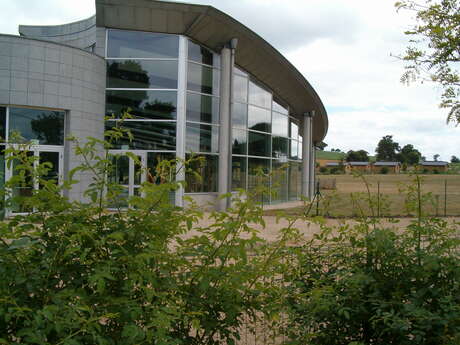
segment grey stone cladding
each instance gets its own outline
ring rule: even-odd
[[[104,130],[106,66],[104,59],[80,49],[49,42],[8,35],[0,35],[0,105],[40,107],[62,110],[66,110],[66,122],[65,126],[66,136],[73,135],[83,140],[89,136],[102,139]],[[80,181],[68,195],[71,199],[84,200],[82,194],[92,177],[88,175],[81,174],[74,177]],[[71,143],[66,141],[64,149],[64,169],[66,173],[80,163],[74,153]]]

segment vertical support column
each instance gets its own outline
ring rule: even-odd
[[[231,160],[231,114],[232,80],[233,65],[232,50],[227,44],[221,51],[221,68],[220,91],[220,116],[219,120],[220,125],[219,132],[219,165],[218,188],[218,194],[221,195],[231,192],[230,178]],[[229,198],[219,199],[217,206],[219,210],[225,210],[229,205]]]
[[[312,131],[313,123],[314,111],[304,113],[302,124],[303,133],[302,152],[302,174],[301,194],[303,197],[312,198],[311,187],[310,183],[312,174],[315,172],[311,170],[312,152]]]
[[[310,200],[312,200],[314,196],[315,192],[316,184],[315,186],[316,178],[316,147],[315,143],[312,143],[311,147],[310,160],[310,169],[309,194]]]
[[[177,116],[176,127],[176,157],[181,160],[185,160],[186,130],[186,100],[187,78],[188,42],[186,36],[180,36],[179,45],[178,79],[177,111],[176,112]],[[185,204],[183,200],[184,194],[184,188],[181,186],[176,192],[176,205],[181,207]],[[177,181],[185,181],[185,172],[184,167],[178,166],[176,175]]]

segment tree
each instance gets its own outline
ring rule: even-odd
[[[356,151],[351,150],[349,151],[348,151],[345,159],[347,162],[356,161],[361,161],[368,162],[369,160],[368,152],[364,150],[360,150]]]
[[[406,144],[397,155],[398,161],[404,164],[413,165],[418,164],[421,159],[422,156],[420,152],[416,149],[415,149],[413,145],[409,144]]]
[[[435,154],[434,156],[433,154],[433,159],[434,161],[438,161],[438,160],[440,156],[439,154]]]
[[[458,157],[454,156],[452,156],[451,159],[451,163],[460,163],[460,159]]]
[[[460,73],[459,69],[460,57],[460,35],[459,31],[460,15],[460,2],[456,0],[428,0],[423,4],[413,0],[404,0],[395,3],[397,10],[405,9],[415,12],[416,23],[405,33],[412,40],[401,59],[407,62],[406,70],[401,79],[404,83],[408,83],[416,80],[431,81],[440,85],[443,89],[440,106],[449,110],[448,121],[460,122]]]
[[[393,136],[391,135],[385,135],[379,142],[376,149],[376,153],[377,153],[376,157],[377,161],[396,161],[397,159],[397,154],[400,150],[400,147],[398,143],[393,141]]]

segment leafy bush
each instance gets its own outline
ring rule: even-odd
[[[458,224],[439,219],[424,218],[422,203],[424,198],[420,191],[420,181],[417,176],[415,187],[408,189],[408,206],[418,217],[403,231],[384,225],[375,219],[363,218],[353,226],[345,224],[333,229],[322,225],[322,232],[316,235],[306,245],[292,249],[290,264],[297,269],[287,273],[288,297],[288,323],[286,329],[291,339],[291,344],[331,345],[354,344],[412,344],[460,344],[460,278]]]
[[[319,170],[319,172],[324,174],[328,173],[328,168],[326,167],[320,167]]]
[[[186,210],[169,204],[168,195],[183,183],[168,180],[178,165],[187,170],[187,162],[165,162],[153,173],[162,184],[144,183],[140,191],[142,195],[125,200],[128,208],[108,212],[107,207],[122,198],[122,187],[106,179],[112,169],[112,157],[107,153],[111,143],[90,139],[84,144],[77,144],[77,152],[86,163],[76,170],[93,173],[93,182],[86,193],[90,200],[87,204],[71,201],[61,195],[63,191],[72,187],[74,170],[62,187],[45,177],[51,166],[47,163],[33,167],[34,158],[27,155],[27,145],[8,149],[8,156],[18,162],[15,177],[8,182],[6,191],[29,181],[36,181],[43,187],[25,199],[8,196],[8,204],[19,203],[33,207],[34,211],[27,215],[19,215],[0,224],[0,343],[41,344],[210,344],[233,343],[239,339],[239,327],[247,320],[254,320],[260,315],[277,313],[279,289],[273,284],[263,284],[279,274],[280,252],[291,235],[290,226],[282,231],[281,240],[271,246],[260,237],[254,226],[263,226],[262,209],[238,196],[229,212],[210,213],[206,226],[198,226],[204,215],[196,206]],[[121,130],[113,129],[108,136],[119,137],[124,134]],[[100,157],[101,144],[106,154]]]
[[[383,167],[380,169],[380,173],[383,174],[388,174],[389,172],[389,171],[388,167]]]

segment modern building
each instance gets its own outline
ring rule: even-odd
[[[215,202],[217,195],[241,188],[251,189],[260,182],[256,173],[261,168],[267,173],[278,168],[282,168],[276,194],[266,196],[266,203],[277,203],[311,196],[314,188],[315,143],[323,141],[328,128],[327,114],[319,96],[301,73],[265,40],[239,22],[214,7],[162,1],[132,0],[96,0],[96,15],[86,20],[58,26],[19,26],[20,36],[0,35],[0,136],[11,142],[11,132],[16,131],[33,143],[32,154],[53,163],[55,175],[62,179],[80,162],[66,138],[70,134],[82,139],[90,136],[103,139],[104,128],[111,127],[128,109],[133,117],[122,124],[132,131],[135,140],[116,143],[114,154],[129,151],[136,154],[145,166],[154,168],[159,159],[187,158],[192,152],[204,158],[204,165],[197,168],[203,179],[199,180],[180,172],[178,178],[187,180],[187,187],[174,193],[174,203],[183,206],[183,195],[189,195],[202,204]],[[126,195],[134,195],[146,176],[137,177],[134,160],[120,157],[117,167],[117,178],[126,188]],[[83,199],[83,193],[92,176],[79,174],[80,183],[67,195],[73,199]],[[0,164],[6,180],[14,174],[14,169],[6,167],[2,156]],[[27,195],[36,185],[16,192]],[[223,199],[216,207],[225,209],[228,201]],[[105,122],[104,115],[112,116],[113,120]],[[9,213],[25,211],[17,208]]]

